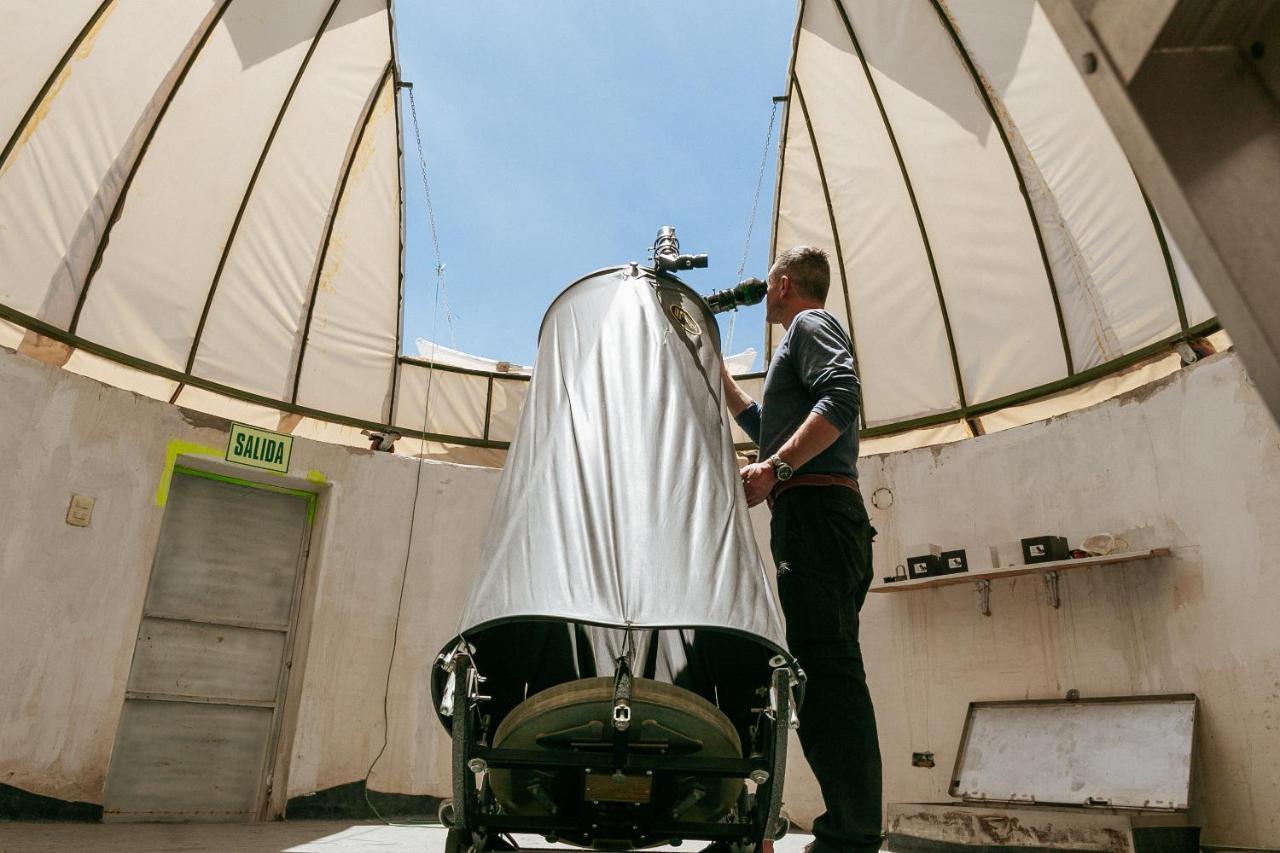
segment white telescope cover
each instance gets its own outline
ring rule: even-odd
[[[568,287],[554,302],[543,320],[535,372],[499,487],[478,574],[458,630],[462,633],[504,621],[540,617],[618,627],[711,627],[753,637],[780,650],[785,648],[778,611],[750,526],[722,395],[718,330],[701,298],[676,280],[632,267],[597,272]]]

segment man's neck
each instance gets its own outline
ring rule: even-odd
[[[809,303],[801,303],[789,309],[782,319],[781,324],[788,331],[798,314],[807,310],[822,309],[824,305],[814,302]]]

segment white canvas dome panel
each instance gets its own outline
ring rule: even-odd
[[[1065,372],[1063,345],[1056,321],[1052,292],[1017,178],[998,133],[935,12],[925,2],[847,4],[846,11],[866,57],[891,125],[910,130],[896,134],[906,169],[915,190],[946,302],[966,399],[973,403],[987,400],[1050,381]]]
[[[198,387],[184,386],[175,401],[178,405],[214,414],[226,419],[266,429],[275,430],[280,427],[280,413],[273,408],[222,395]]]
[[[184,369],[218,258],[254,167],[292,80],[330,0],[238,0],[229,5],[221,21],[202,46],[169,106],[138,168],[95,275],[90,279],[77,332],[90,339],[174,369]]]
[[[529,381],[513,379],[509,380],[495,379],[493,385],[493,397],[490,409],[489,433],[488,437],[492,440],[509,442],[513,439],[522,407],[529,390]]]
[[[483,435],[488,383],[485,376],[449,372],[438,370],[433,372],[427,367],[413,363],[403,363],[400,372],[400,384],[396,400],[395,426],[405,429],[452,435]],[[428,410],[426,402],[428,387],[430,394],[430,405]]]
[[[193,373],[279,400],[292,395],[298,342],[315,278],[315,267],[348,152],[380,87],[391,59],[384,0],[343,0],[330,20],[298,82],[236,228],[221,275],[217,278],[206,325],[195,354]]]
[[[105,384],[124,389],[158,400],[169,400],[179,387],[179,383],[171,379],[131,368],[120,363],[83,350],[75,350],[70,355],[63,367],[67,371],[94,379]]]
[[[835,220],[843,250],[831,260],[845,264],[842,274],[833,270],[833,285],[827,308],[847,322],[852,311],[852,334],[866,398],[878,404],[865,406],[866,425],[892,422],[918,414],[950,411],[959,405],[941,309],[920,229],[889,138],[870,88],[849,83],[866,77],[835,6],[818,2],[812,6],[812,28],[801,31],[802,46],[796,58],[796,75],[809,82],[794,89],[799,107],[789,115],[787,158],[796,150],[807,156],[811,148],[808,123],[820,148],[831,204],[826,218]],[[900,371],[915,376],[938,376],[937,382],[898,387],[896,376]],[[779,237],[779,248],[806,242],[833,245],[828,240],[806,241],[793,234]],[[810,216],[821,199],[810,199],[801,215]],[[875,227],[849,227],[850,223],[875,223]]]
[[[1052,27],[1035,0],[1018,0],[995,9],[989,3],[953,0],[946,5],[964,35],[965,43],[1000,99],[1048,185],[1049,195],[1061,216],[1060,223],[1047,223],[1046,233],[1071,240],[1082,256],[1079,267],[1054,269],[1064,286],[1085,278],[1084,287],[1101,298],[1102,305],[1091,311],[1088,299],[1064,302],[1078,369],[1092,367],[1172,333],[1179,326],[1166,263],[1133,171]]]
[[[10,128],[25,140],[12,149],[0,169],[0,255],[6,271],[0,282],[1,303],[65,329],[70,325],[80,291],[128,173],[138,157],[144,141],[190,50],[213,22],[210,2],[171,3],[164,15],[156,15],[152,5],[119,1],[103,16],[60,73],[24,128]],[[24,108],[37,91],[21,98]],[[5,74],[13,59],[4,57]]]
[[[774,252],[802,243],[829,248],[835,267],[827,307],[850,326],[863,383],[867,438],[968,420],[961,433],[980,431],[983,417],[1012,405],[1024,416],[1055,408],[1023,405],[1038,398],[1093,400],[1093,395],[1060,396],[1113,372],[1165,355],[1177,341],[1213,331],[1217,320],[1174,244],[1167,240],[1108,126],[1036,0],[993,4],[978,0],[802,0],[793,60],[775,214]]]
[[[387,420],[398,346],[399,290],[382,285],[399,277],[400,258],[399,144],[394,80],[388,75],[355,151],[338,204],[315,292],[312,320],[304,338],[296,401],[306,407],[380,421]]]
[[[58,0],[66,13],[52,17],[48,14],[49,0],[6,0],[4,11],[4,26],[0,28],[0,56],[8,57],[4,74],[0,76],[0,129],[17,128],[26,108],[33,100],[83,24],[88,21],[102,4],[102,0]],[[0,145],[7,138],[0,135]]]
[[[181,403],[227,412],[229,398],[253,409],[254,422],[281,421],[280,412],[333,418],[359,428],[377,428],[387,421],[398,357],[402,283],[402,176],[394,42],[389,0],[101,0],[35,4],[23,0],[6,20],[0,44],[16,46],[0,54],[0,116],[7,117],[0,166],[0,317],[69,346],[71,365]],[[39,356],[60,361],[69,354],[45,347]],[[121,370],[103,370],[102,358],[119,363]]]
[[[892,453],[922,447],[950,443],[973,437],[973,432],[962,422],[951,422],[878,436],[866,437],[860,441],[859,452],[862,456]]]

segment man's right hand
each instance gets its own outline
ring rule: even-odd
[[[743,467],[740,471],[741,477],[749,508],[764,502],[778,481],[775,469],[767,462],[758,462]]]

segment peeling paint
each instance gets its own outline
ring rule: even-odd
[[[1015,811],[996,805],[963,807],[943,805],[917,807],[907,805],[891,807],[903,810],[889,815],[889,834],[944,843],[986,846],[1037,847],[1094,851],[1098,853],[1130,853],[1129,834],[1122,827],[1129,818],[1094,814],[1078,810],[1046,810],[1039,812]]]
[[[61,367],[66,364],[74,350],[68,345],[31,330],[27,330],[16,351],[55,367]]]
[[[91,56],[102,29],[117,7],[117,3],[112,2],[97,19],[71,58],[64,67],[37,107],[24,127],[18,141],[10,152],[9,160],[0,167],[0,178],[4,175],[17,159],[17,155],[26,145],[46,118],[52,105],[70,77],[76,66]]]
[[[229,430],[232,423],[229,419],[209,414],[196,410],[179,407],[178,410],[184,421],[191,426],[198,428],[214,429],[225,432]]]
[[[338,224],[343,221],[344,212],[348,203],[350,187],[359,182],[373,160],[378,150],[377,134],[366,130],[354,155],[343,193],[338,200],[338,205],[334,215],[334,226],[325,257],[325,263],[318,284],[319,290],[326,293],[337,293],[335,282],[343,267],[348,235],[338,229]],[[392,109],[394,102],[392,95],[393,86],[389,83],[379,94],[365,128],[373,128],[380,119]],[[312,323],[323,325],[323,318],[315,317]]]
[[[173,439],[167,444],[164,466],[155,496],[155,506],[162,507],[166,505],[170,487],[174,466],[179,455],[194,455],[211,456],[221,458],[224,454],[223,450],[178,439]]]

